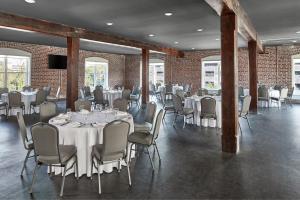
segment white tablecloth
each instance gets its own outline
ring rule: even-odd
[[[193,97],[189,97],[185,98],[185,107],[188,108],[193,108],[194,111],[195,121],[194,123],[198,125],[196,126],[200,126],[200,120],[201,106],[201,102],[200,102],[203,97],[195,96],[191,96]],[[207,127],[216,127],[221,128],[222,122],[221,103],[221,97],[216,96],[212,97],[216,99],[216,110],[217,120],[211,119],[203,119],[201,125]],[[192,119],[187,119],[186,123],[193,123]]]
[[[130,123],[130,133],[134,131],[134,126],[133,119],[131,115],[124,112],[117,111],[109,110],[100,112],[98,111],[91,112],[90,114],[73,113],[69,114],[69,119],[71,119],[71,123],[61,126],[53,123],[60,117],[54,118],[50,120],[49,124],[54,124],[59,130],[59,140],[60,144],[69,145],[75,145],[77,148],[78,164],[78,168],[79,176],[86,174],[89,178],[91,175],[90,171],[91,167],[91,156],[92,146],[95,144],[103,144],[103,128],[107,123],[116,119],[121,119]],[[104,171],[108,173],[113,171],[113,167],[118,167],[118,163],[109,163],[111,164],[101,165],[101,173]],[[53,167],[52,171],[56,174],[60,174],[64,168]],[[76,122],[82,122],[86,124],[80,127],[76,126]],[[74,172],[74,167],[68,171],[67,175]],[[97,173],[95,167],[93,173]],[[93,123],[96,122],[98,123],[92,125],[89,123]],[[121,165],[125,165],[124,160]],[[72,161],[69,163],[72,164]],[[129,149],[128,154],[129,156]],[[134,156],[134,154],[131,155]]]
[[[111,106],[113,105],[113,101],[118,98],[121,98],[122,96],[122,91],[120,90],[105,90],[103,91],[104,99],[109,101],[109,105]]]
[[[33,112],[30,109],[30,103],[36,100],[36,91],[31,92],[27,91],[23,92],[24,91],[20,92],[22,95],[22,99],[20,100],[24,103],[25,107],[25,114],[30,114]],[[1,95],[2,102],[3,101],[9,103],[8,97],[8,93],[5,93]],[[12,115],[16,115],[17,112],[21,112],[21,109],[15,108],[17,109],[12,109],[11,114]],[[0,111],[3,112],[5,111]],[[3,114],[5,113],[0,113]],[[37,111],[38,113],[38,110]]]
[[[273,97],[279,98],[280,96],[280,91],[272,89],[271,87],[269,90],[268,88],[269,100],[269,106],[272,107],[278,107],[278,104],[274,102],[272,102],[270,98]],[[261,107],[267,107],[268,105],[268,103],[264,101],[258,101],[258,106]],[[249,89],[244,89],[244,95],[249,95]],[[279,102],[279,107],[281,106],[281,102]]]

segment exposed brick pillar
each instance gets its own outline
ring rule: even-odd
[[[238,128],[238,115],[237,117],[238,109],[237,90],[238,78],[237,55],[237,18],[234,12],[233,12],[225,5],[224,5],[221,16],[221,55],[222,69],[221,73],[222,79],[222,152],[236,153],[239,151]]]
[[[249,62],[249,92],[251,96],[252,97],[250,106],[250,110],[255,113],[257,112],[257,105],[258,97],[257,84],[258,80],[257,75],[257,42],[255,41],[249,41],[248,44]]]
[[[142,104],[146,104],[149,100],[149,67],[149,50],[147,49],[142,49]]]
[[[74,112],[75,108],[74,102],[77,100],[78,96],[78,72],[79,52],[79,38],[75,38],[69,37],[67,39],[67,94],[66,98],[67,108],[71,108]]]

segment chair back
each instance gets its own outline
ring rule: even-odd
[[[203,96],[208,95],[208,90],[203,88],[199,88],[201,89],[198,89],[197,94],[197,96]]]
[[[103,86],[101,85],[97,85],[95,88],[95,90],[103,90]]]
[[[272,88],[275,90],[282,91],[280,90],[284,87],[280,85],[276,85]]]
[[[27,142],[28,142],[27,131],[23,116],[20,112],[17,112],[17,118],[20,131],[21,136],[22,138],[23,144],[25,149],[28,149]]]
[[[265,86],[263,85],[259,87],[258,90],[258,97],[267,98],[268,98],[268,88]]]
[[[35,100],[37,106],[38,105],[39,105],[46,101],[47,94],[45,90],[38,90],[37,94],[36,95],[36,102]]]
[[[238,94],[239,98],[245,96],[244,93],[244,88],[241,86],[239,86],[238,89]]]
[[[248,114],[250,106],[251,101],[251,97],[252,96],[248,95],[244,97],[242,102],[241,111],[241,115],[243,115]]]
[[[130,91],[130,89],[126,89],[122,91],[122,99],[130,100],[131,89]]]
[[[8,88],[0,88],[0,97],[1,99],[1,95],[5,93],[8,93]]]
[[[89,86],[85,86],[82,88],[84,93],[85,97],[88,97],[92,96],[91,93],[90,87]]]
[[[134,85],[132,91],[132,95],[137,95],[139,92],[139,87],[136,85]]]
[[[50,86],[47,86],[43,87],[44,92],[45,90],[46,96],[46,97],[50,95],[51,91],[51,87]]]
[[[176,89],[176,95],[178,95],[181,99],[183,101],[185,97],[185,94],[183,90],[178,89],[177,91]]]
[[[168,83],[170,84],[166,84],[165,87],[166,93],[172,93],[173,88],[172,84]]]
[[[167,104],[166,103],[166,94],[165,90],[161,90],[160,93],[161,100],[163,105]]]
[[[175,109],[177,113],[181,113],[183,110],[182,102],[181,98],[177,95],[172,95],[173,103]]]
[[[105,126],[103,130],[103,151],[104,157],[107,156],[109,157],[111,155],[120,154],[119,158],[126,157],[128,140],[128,137],[130,129],[130,125],[128,122],[120,120],[116,120],[111,122],[106,125]]]
[[[31,86],[24,86],[22,89],[22,91],[26,92],[24,91],[26,91],[30,92],[34,90],[33,89]]]
[[[78,99],[80,100],[78,100],[74,102],[75,106],[75,111],[81,111],[79,110],[84,109],[90,111],[91,111],[91,107],[92,105],[90,101],[88,100]]]
[[[288,96],[288,88],[282,88],[280,92],[280,99],[286,99]]]
[[[31,132],[34,145],[34,149],[35,153],[38,157],[38,161],[39,161],[46,164],[57,164],[61,162],[61,160],[59,152],[59,133],[58,129],[54,126],[50,124],[39,122],[31,127]]]
[[[11,91],[13,92],[9,92],[8,95],[9,107],[20,107],[21,105],[21,97],[22,97],[21,93],[16,91]]]
[[[293,96],[294,91],[294,87],[292,87],[290,91],[289,89],[288,96],[288,97],[292,98]]]
[[[94,100],[96,104],[103,104],[104,102],[104,100],[103,91],[98,89],[99,90],[94,90],[93,94],[94,92]]]
[[[43,122],[47,122],[53,117],[57,115],[57,105],[53,102],[45,102],[40,105],[40,121]]]
[[[153,127],[152,132],[153,138],[154,140],[157,139],[160,131],[160,128],[164,112],[165,112],[162,108],[158,113],[155,120],[154,129]],[[152,142],[153,144],[153,139]]]
[[[113,108],[116,108],[123,112],[127,112],[128,101],[126,99],[118,98],[114,100],[113,103]]]
[[[201,100],[201,115],[204,116],[215,116],[216,114],[216,100],[214,98],[210,97],[203,97]]]
[[[145,121],[146,122],[151,123],[149,124],[153,124],[156,112],[157,105],[156,104],[156,103],[152,101],[153,102],[148,102],[146,106]]]
[[[118,90],[123,88],[124,87],[120,84],[116,84],[114,87],[115,90]]]

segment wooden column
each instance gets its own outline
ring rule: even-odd
[[[257,111],[257,106],[258,96],[257,85],[258,81],[257,72],[257,42],[253,40],[248,42],[249,63],[249,94],[250,94],[252,98],[251,100],[250,109],[251,111],[256,113]]]
[[[142,49],[142,104],[146,104],[149,100],[149,67],[149,49]]]
[[[237,86],[238,82],[237,79],[238,75],[237,60],[237,18],[234,12],[233,12],[224,4],[221,16],[221,55],[222,69],[221,73],[222,81],[222,152],[237,153],[239,149],[238,130],[238,115],[237,117],[238,109]]]
[[[67,40],[67,91],[66,102],[67,108],[71,108],[74,112],[75,108],[74,103],[77,100],[78,96],[78,72],[79,52],[79,42],[80,44],[79,38],[68,37]]]

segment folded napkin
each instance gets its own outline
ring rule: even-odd
[[[60,125],[63,124],[67,122],[67,119],[58,118],[54,118],[51,120],[51,124],[52,123],[56,125]]]
[[[77,128],[82,126],[85,125],[79,122],[71,122],[68,126],[73,128]]]
[[[81,109],[83,110],[80,110],[80,114],[89,114],[91,112],[85,109]]]
[[[65,119],[69,119],[69,115],[61,113],[62,114],[60,114],[55,118]]]

